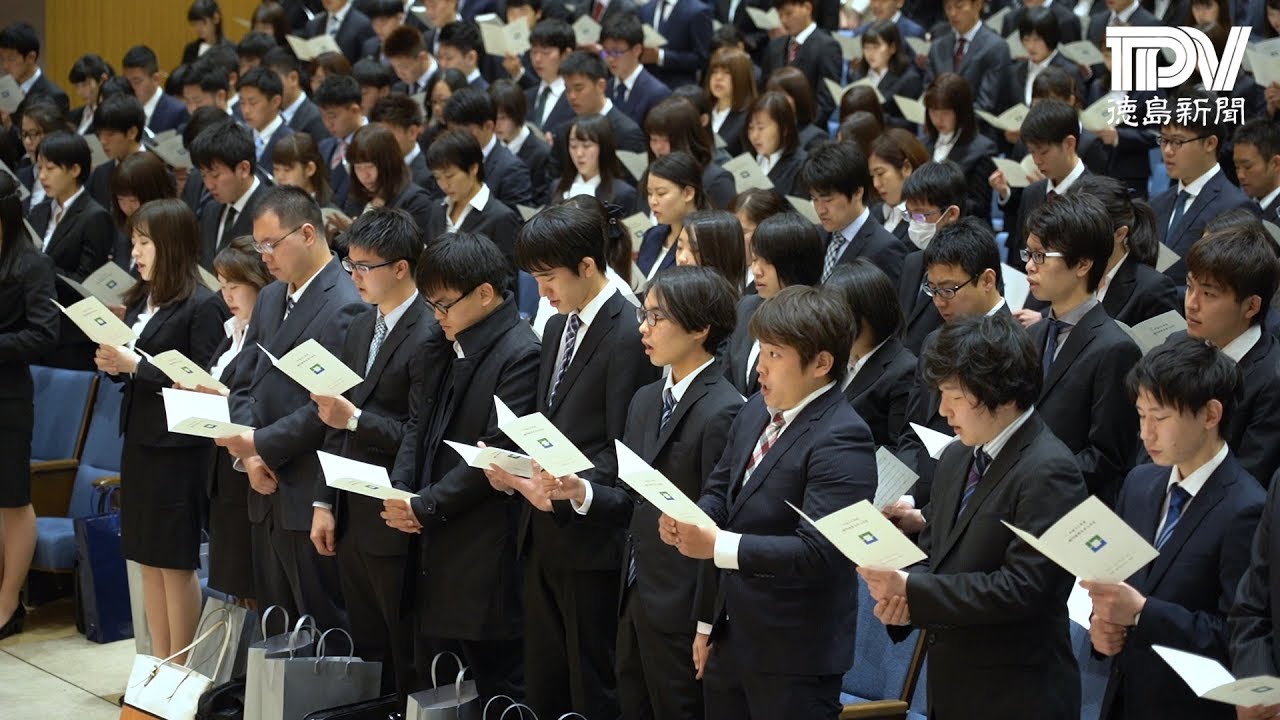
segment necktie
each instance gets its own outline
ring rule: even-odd
[[[577,313],[573,313],[569,316],[564,337],[564,354],[548,397],[548,407],[553,403],[558,387],[563,379],[572,361],[575,348],[576,336],[581,324],[581,319]]]
[[[1168,230],[1172,231],[1183,217],[1188,200],[1191,196],[1187,191],[1183,190],[1178,193],[1176,198]]]
[[[601,2],[598,1],[594,3],[592,13],[592,19],[599,23],[605,11],[605,6]]]
[[[1171,487],[1169,491],[1169,502],[1164,524],[1156,540],[1155,546],[1158,551],[1170,538],[1179,520],[1186,502],[1190,499],[1190,494],[1179,484]]]
[[[770,423],[764,429],[755,447],[744,473],[743,485],[748,481],[754,468],[760,463],[780,435],[785,423],[784,417],[781,412],[775,412]]]
[[[262,158],[266,145],[265,139],[260,135],[255,135],[255,146],[256,158],[260,161]]]
[[[375,322],[374,332],[370,346],[369,353],[366,365],[366,378],[371,369],[381,346],[388,332],[385,317],[380,312]]]
[[[1057,351],[1059,334],[1062,330],[1071,328],[1072,324],[1068,323],[1052,318],[1046,318],[1046,322],[1050,323],[1048,331],[1047,339],[1042,360],[1042,366],[1043,378],[1047,380],[1050,368],[1052,364]]]
[[[974,449],[973,458],[968,474],[967,481],[962,496],[957,516],[961,515],[985,472],[990,465],[991,457],[980,447]]]
[[[283,320],[284,319],[287,319],[295,307],[296,303],[292,295],[289,295],[286,300],[286,306]]]
[[[848,239],[844,237],[842,233],[833,233],[827,249],[824,264],[822,278],[824,282],[829,278],[843,250],[844,246],[848,243]]]
[[[336,36],[340,27],[340,22],[337,16],[329,15],[328,21],[327,34],[331,36]]]
[[[551,91],[550,85],[545,85],[538,95],[534,106],[533,119],[536,124],[541,128],[544,119],[544,115]]]
[[[1049,190],[1046,194],[1046,202],[1051,202],[1057,199],[1060,195],[1054,190]]]
[[[789,40],[787,55],[787,63],[790,64],[794,63],[800,46],[794,37]]]
[[[53,216],[53,226],[55,227],[60,224],[62,219],[65,214],[65,208],[59,205],[56,209]]]
[[[615,87],[614,102],[620,104],[626,102],[627,88],[624,82],[618,81]]]
[[[231,205],[227,205],[224,221],[218,235],[218,245],[219,249],[225,246],[224,238],[226,237],[226,233],[229,228],[233,227],[238,215],[237,210]]]
[[[956,46],[953,57],[953,70],[958,71],[964,57],[968,40],[961,35],[957,40]]]
[[[665,19],[664,12],[666,4],[663,0],[656,0],[656,6],[654,16],[653,27],[656,32],[660,32],[662,21]]]
[[[339,139],[334,153],[330,160],[330,169],[337,169],[343,162],[345,158],[345,152],[347,145],[346,141],[342,139]]]
[[[663,402],[660,423],[660,432],[665,429],[675,408],[676,402],[673,394],[670,388],[666,388],[663,393]]]

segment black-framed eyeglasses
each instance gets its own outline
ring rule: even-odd
[[[435,312],[443,316],[447,316],[450,310],[477,289],[478,285],[464,293],[456,299],[450,302],[445,303],[437,302],[424,298],[424,302]]]
[[[274,253],[275,248],[290,236],[302,229],[308,223],[303,223],[274,241],[269,240],[261,241],[254,241],[253,246],[258,253],[265,255],[270,255]]]
[[[940,287],[930,284],[927,280],[921,283],[921,290],[929,297],[940,297],[946,300],[954,299],[959,290],[977,280],[977,276],[974,276],[959,285],[951,287]]]
[[[651,327],[657,326],[658,321],[667,319],[667,317],[661,310],[648,310],[642,307],[636,307],[636,314],[637,322],[641,324],[646,324]]]
[[[1160,148],[1171,147],[1174,151],[1178,151],[1185,145],[1192,142],[1209,138],[1213,134],[1206,134],[1186,139],[1163,137],[1157,137],[1156,142]]]
[[[392,260],[372,265],[352,262],[349,258],[344,258],[341,262],[342,267],[349,273],[355,274],[356,273],[363,275],[375,269],[392,265],[400,261],[398,259]]]
[[[1065,258],[1065,254],[1061,252],[1043,251],[1034,251],[1024,247],[1019,252],[1019,257],[1023,263],[1030,261],[1037,265],[1043,265],[1047,259],[1052,257]]]

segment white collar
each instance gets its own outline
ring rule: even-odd
[[[418,298],[419,294],[416,289],[406,300],[384,316],[384,322],[387,328],[387,335],[389,336],[396,324],[406,313],[412,303]]]
[[[1190,183],[1184,184],[1180,181],[1178,187],[1179,191],[1185,191],[1193,198],[1197,197],[1209,181],[1221,171],[1220,164],[1215,163],[1210,169]]]
[[[1048,181],[1047,190],[1055,192],[1059,195],[1064,194],[1072,185],[1077,180],[1083,175],[1085,168],[1083,163],[1077,156],[1075,165],[1071,171],[1064,178],[1060,184],[1056,185],[1051,181]]]
[[[852,381],[873,355],[882,348],[887,341],[887,339],[877,345],[864,355],[856,360],[853,364],[848,367],[842,388],[846,390]]]
[[[944,146],[944,145],[949,146],[954,144],[958,134],[956,131],[945,133],[939,133],[939,134],[935,142],[935,147]]]
[[[1034,406],[1029,408],[1002,430],[993,438],[982,445],[983,449],[993,462],[1014,433],[1026,423],[1034,410]]]
[[[1264,208],[1268,207],[1272,203],[1280,196],[1280,185],[1279,185],[1264,197],[1258,200],[1259,205]]]
[[[148,124],[161,98],[163,91],[161,88],[157,87],[151,98],[144,103],[143,108],[147,122]]]
[[[628,92],[634,89],[636,81],[644,69],[643,64],[638,64],[626,78],[619,79],[615,78],[616,82],[620,82],[627,88]]]
[[[53,211],[50,215],[51,219],[59,210],[64,213],[85,191],[86,185],[80,185],[72,196],[71,195],[65,203],[60,203],[55,199],[51,199],[51,207]]]
[[[1028,78],[1032,79],[1051,64],[1053,60],[1058,54],[1056,47],[1044,60],[1038,63],[1033,63],[1028,59],[1028,63],[1029,69]]]
[[[509,151],[513,154],[518,154],[524,143],[527,140],[531,133],[526,125],[521,125],[520,129],[515,138],[508,142],[504,143]]]
[[[415,86],[421,86],[425,93],[429,88],[428,83],[437,70],[437,64],[432,55],[428,54],[428,65],[426,71],[415,81]]]
[[[1237,363],[1255,346],[1260,339],[1262,334],[1261,325],[1254,324],[1222,348],[1222,352]]]
[[[407,167],[421,154],[421,148],[416,142],[404,157],[404,162]]]
[[[1183,478],[1177,466],[1172,466],[1170,470],[1170,476],[1166,492],[1175,485],[1180,485],[1188,494],[1191,499],[1195,497],[1207,481],[1218,468],[1226,458],[1229,448],[1224,441],[1222,446],[1212,458]]]
[[[491,192],[486,183],[482,183],[480,188],[476,193],[469,201],[458,218],[456,223],[451,220],[453,209],[453,201],[445,198],[446,214],[446,225],[452,231],[459,227],[473,209],[478,212],[482,212],[490,197]]]
[[[994,316],[1001,308],[1005,306],[1005,301],[1003,297],[1000,297],[998,302],[991,307],[985,314],[987,317]]]
[[[583,328],[588,327],[594,320],[605,304],[618,290],[611,284],[607,284],[597,295],[584,306],[582,310],[576,312],[576,313]],[[583,337],[583,329],[579,329],[579,337]]]
[[[25,82],[18,84],[23,91],[24,95],[30,92],[37,80],[42,76],[42,72],[41,67],[37,66],[34,73]]]
[[[831,381],[811,393],[803,399],[795,406],[791,409],[780,411],[783,416],[784,430],[790,427],[799,414],[811,403],[823,394],[836,385],[835,381]],[[767,408],[771,417],[779,411],[773,408]]]
[[[1110,288],[1115,276],[1120,268],[1124,263],[1129,253],[1126,251],[1116,265],[1106,272],[1103,281],[1095,292],[1095,296],[1101,301],[1105,295],[1105,291]]]
[[[238,342],[243,342],[243,334],[247,327],[248,323],[234,316],[230,316],[223,325],[226,336],[233,341],[233,346]],[[236,337],[240,334],[240,338]]]
[[[807,27],[795,36],[794,41],[799,45],[803,45],[812,35],[816,31],[817,27],[816,22],[811,22]]]
[[[260,186],[260,182],[256,173],[252,174],[252,182],[248,190],[239,197],[232,205],[238,215],[243,212],[249,199]]]
[[[604,103],[598,115],[603,117],[607,117],[611,113],[614,108],[611,98],[606,96]]]
[[[762,156],[757,153],[756,156],[757,163],[761,165],[766,175],[775,167],[782,155],[782,150],[780,149],[767,156]],[[761,160],[767,161],[761,164]],[[767,163],[767,169],[765,169],[766,163]]]
[[[265,143],[269,141],[274,134],[283,124],[283,119],[280,114],[277,114],[274,120],[260,132],[256,130],[254,132],[255,138],[261,138]]]
[[[280,115],[284,117],[287,122],[291,122],[294,116],[298,110],[306,100],[306,94],[301,92],[300,91],[298,98],[291,104],[287,107],[281,110]]]
[[[681,401],[684,395],[698,375],[715,361],[714,355],[687,375],[687,376],[677,383],[672,383],[672,376],[668,373],[664,386],[664,391],[670,390],[674,399],[677,404]]]
[[[292,293],[289,296],[293,301],[295,305],[301,300],[304,294],[314,280],[323,270],[323,265],[321,269],[317,271]]]
[[[543,89],[550,88],[551,94],[553,97],[557,98],[564,92],[565,84],[563,77],[557,75],[556,79],[549,84],[544,81],[541,81],[538,91],[539,95]]]
[[[863,211],[849,224],[839,231],[840,235],[844,238],[846,243],[852,240],[861,229],[870,214],[869,209],[864,206]]]
[[[598,173],[589,180],[583,178],[580,173],[575,175],[575,178],[571,186],[567,197],[571,198],[577,195],[582,194],[594,195],[595,191],[601,183],[601,175]]]
[[[474,85],[476,81],[481,77],[481,73],[478,67],[475,68],[466,75],[467,80],[469,85]]]
[[[1124,22],[1129,22],[1131,17],[1136,13],[1139,7],[1139,2],[1135,1],[1126,9],[1118,13],[1112,13],[1113,16]]]
[[[453,344],[453,348],[457,358],[460,359],[464,359],[465,357],[464,351],[460,343],[455,340]]]
[[[345,3],[341,9],[333,13],[329,14],[329,18],[334,21],[335,21],[339,28],[344,21],[346,16],[351,8],[351,2]]]
[[[497,144],[497,136],[496,133],[491,134],[490,140],[483,146],[482,151],[483,158],[487,160],[490,154]]]
[[[964,38],[966,44],[971,46],[982,25],[980,18],[970,29],[964,32],[955,32],[957,38]]]

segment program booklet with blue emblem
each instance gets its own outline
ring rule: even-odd
[[[1082,580],[1106,583],[1121,583],[1158,556],[1157,550],[1095,496],[1090,496],[1048,529],[1039,538],[1004,521],[1000,521],[1016,535],[1055,563]]]
[[[811,524],[843,554],[860,567],[888,570],[899,570],[926,559],[927,555],[905,535],[868,500],[864,500],[815,520],[811,518],[790,502],[786,503],[806,521]]]

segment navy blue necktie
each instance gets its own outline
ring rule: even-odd
[[[1169,232],[1175,229],[1183,216],[1187,205],[1187,200],[1192,196],[1184,190],[1179,192],[1175,199],[1175,203],[1168,228]]]
[[[980,447],[975,448],[965,487],[962,496],[957,517],[963,512],[982,477],[989,466],[991,457]]]
[[[668,388],[663,390],[663,402],[660,423],[660,432],[664,430],[667,425],[674,410],[676,402],[671,389]]]
[[[1190,498],[1190,494],[1179,484],[1171,486],[1169,493],[1169,506],[1165,518],[1164,525],[1156,540],[1155,546],[1158,551],[1169,540],[1180,518],[1186,503]]]
[[[1047,338],[1042,359],[1042,373],[1043,379],[1047,380],[1050,368],[1054,360],[1057,351],[1059,334],[1062,330],[1072,328],[1071,324],[1050,317],[1045,319],[1049,324]]]

